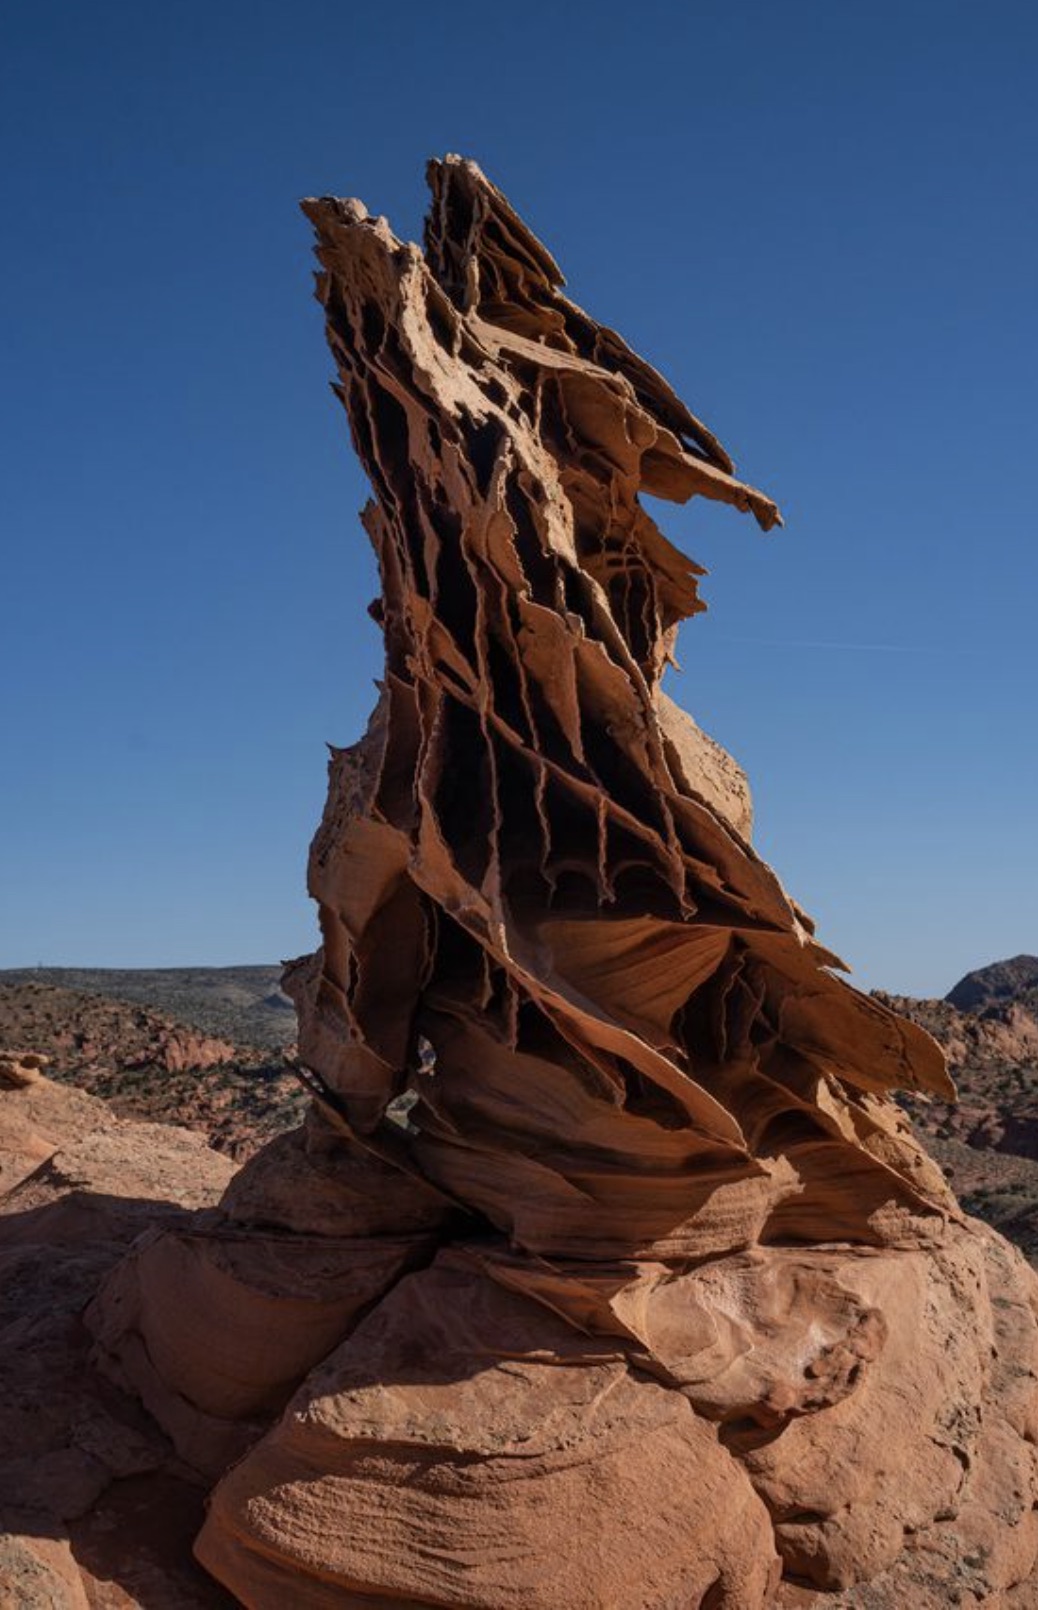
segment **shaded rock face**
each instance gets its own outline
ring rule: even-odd
[[[387,672],[366,738],[332,757],[328,803],[309,861],[324,946],[286,974],[316,1101],[304,1127],[253,1157],[202,1226],[156,1231],[109,1278],[88,1313],[103,1368],[144,1400],[190,1467],[216,1482],[197,1556],[247,1606],[466,1606],[473,1610],[762,1610],[771,1604],[945,1605],[1020,1603],[1036,1557],[1036,1279],[1006,1244],[966,1220],[887,1092],[953,1093],[940,1050],[924,1031],[843,984],[805,917],[751,847],[749,795],[740,769],[659,690],[679,621],[698,611],[697,567],[668,543],[638,498],[707,496],[775,525],[775,504],[740,480],[721,445],[623,341],[567,300],[551,257],[475,165],[451,157],[429,167],[433,199],[423,253],[351,201],[305,202],[318,236],[318,287],[351,431],[376,496],[363,515],[380,564]]]
[[[182,1230],[209,1214],[234,1171],[231,1163],[184,1129],[121,1120],[100,1100],[45,1078],[37,1056],[0,1057],[0,1605],[25,1610],[121,1610],[139,1603],[153,1610],[219,1610],[232,1602],[190,1558],[190,1539],[201,1523],[203,1490],[188,1480],[168,1441],[134,1398],[115,1389],[89,1362],[91,1338],[81,1319],[84,1306],[142,1233]]]

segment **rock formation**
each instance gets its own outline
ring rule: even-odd
[[[379,703],[361,743],[332,755],[328,803],[309,862],[324,944],[288,972],[314,1104],[303,1130],[267,1147],[234,1179],[201,1233],[175,1225],[136,1245],[88,1313],[104,1369],[143,1399],[190,1466],[216,1484],[196,1552],[206,1568],[248,1606],[464,1606],[474,1610],[754,1610],[813,1601],[868,1607],[1023,1604],[1036,1553],[1036,1281],[1019,1257],[964,1216],[887,1092],[952,1093],[941,1053],[927,1034],[841,981],[838,963],[752,847],[743,773],[660,689],[680,621],[699,611],[698,567],[665,539],[639,497],[719,499],[773,527],[779,514],[654,370],[565,296],[556,263],[476,166],[452,157],[430,165],[432,204],[423,253],[354,201],[306,201],[318,239],[318,287],[354,444],[376,494],[362,517],[379,559],[386,665]]]
[[[115,1117],[104,1101],[46,1079],[37,1055],[4,1056],[0,1056],[0,1606],[7,1610],[122,1610],[138,1604],[150,1610],[222,1610],[228,1599],[190,1558],[190,1539],[201,1523],[202,1496],[160,1431],[130,1396],[119,1393],[89,1365],[90,1338],[80,1313],[107,1272],[117,1266],[138,1237],[202,1223],[235,1172],[229,1160],[209,1150],[199,1136],[166,1124],[143,1124]]]

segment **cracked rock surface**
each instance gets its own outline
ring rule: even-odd
[[[432,203],[423,251],[353,200],[303,203],[317,233],[318,290],[354,444],[374,490],[362,520],[378,556],[387,666],[367,735],[331,758],[328,803],[309,858],[324,944],[286,973],[315,1100],[305,1126],[253,1157],[208,1215],[153,1229],[107,1279],[88,1314],[100,1365],[122,1390],[138,1393],[189,1469],[215,1486],[196,1550],[206,1569],[247,1606],[464,1606],[474,1610],[762,1610],[771,1605],[1022,1605],[1034,1602],[1038,1332],[1035,1277],[1005,1243],[965,1217],[888,1093],[952,1094],[941,1051],[924,1031],[853,988],[752,844],[749,793],[741,769],[660,690],[680,622],[699,611],[698,567],[668,542],[640,499],[708,497],[776,526],[776,504],[737,477],[726,451],[654,370],[565,296],[554,260],[474,163],[450,157],[429,166]]]

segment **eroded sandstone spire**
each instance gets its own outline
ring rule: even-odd
[[[219,1220],[187,1249],[171,1234],[126,1264],[91,1319],[113,1374],[143,1393],[186,1457],[209,1476],[253,1443],[216,1489],[198,1557],[249,1606],[468,1606],[475,1610],[662,1610],[808,1603],[781,1595],[872,1582],[877,1606],[904,1602],[922,1534],[936,1553],[983,1534],[990,1604],[1034,1564],[1033,1375],[996,1407],[990,1382],[993,1327],[1014,1324],[1016,1352],[1038,1358],[1028,1272],[968,1223],[887,1092],[951,1092],[940,1051],[924,1032],[853,990],[750,842],[749,798],[740,769],[660,690],[678,624],[699,610],[698,567],[667,541],[639,499],[709,497],[775,526],[775,503],[740,480],[720,443],[648,365],[565,296],[557,265],[475,164],[451,157],[429,165],[432,204],[423,252],[352,200],[303,203],[318,235],[318,289],[354,443],[374,491],[362,519],[379,559],[386,666],[380,701],[361,743],[332,755],[328,803],[309,861],[324,945],[287,975],[300,1015],[300,1054],[319,1098],[304,1134],[275,1143],[231,1184]],[[178,1306],[180,1356],[162,1347],[161,1301]],[[206,1354],[206,1332],[235,1342]]]
[[[653,370],[564,296],[556,265],[476,165],[450,158],[429,168],[433,197],[424,256],[353,202],[305,202],[318,234],[319,290],[355,445],[377,495],[363,517],[380,562],[386,665],[383,699],[364,742],[334,759],[328,811],[311,855],[310,888],[320,907],[324,949],[308,976],[294,978],[305,1058],[338,1096],[351,1127],[537,1254],[706,1254],[765,1240],[830,1236],[883,1241],[914,1215],[948,1207],[947,1191],[882,1095],[892,1087],[948,1091],[941,1053],[924,1034],[844,985],[798,911],[749,845],[741,799],[723,793],[724,760],[658,686],[680,621],[698,611],[697,566],[669,544],[638,499],[641,490],[682,502],[697,493],[752,512],[766,530],[779,520],[774,503],[736,479],[726,452]],[[417,1098],[405,1146],[385,1112],[405,1092]],[[435,1056],[435,1077],[422,1073],[422,1045]]]

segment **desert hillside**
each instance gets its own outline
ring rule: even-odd
[[[211,1035],[249,1046],[279,1049],[296,1036],[295,1009],[280,988],[281,964],[230,967],[199,967],[144,969],[42,967],[0,970],[0,987],[36,982],[146,1006]]]
[[[264,1042],[269,1011],[257,987],[251,1000],[236,978],[242,971],[277,976],[275,968],[217,970],[235,975],[216,982],[208,970],[184,970],[174,982],[169,973],[114,974],[123,998],[112,998],[93,989],[73,988],[41,980],[38,974],[0,974],[0,1048],[13,1052],[32,1052],[45,1058],[49,1078],[103,1098],[117,1116],[180,1124],[203,1134],[211,1146],[241,1161],[266,1140],[299,1122],[306,1098],[296,1078],[285,1070],[280,1053]],[[197,1025],[207,1017],[210,1023],[231,1021],[240,1030],[241,1040],[221,1039]],[[278,1010],[279,1021],[294,1031],[294,1013]],[[187,1002],[175,1018],[165,1009],[170,1000]],[[104,973],[86,972],[70,975],[98,981]]]
[[[964,1205],[1019,1245],[1032,1262],[1038,1261],[1038,957],[1023,955],[971,971],[940,1000],[882,994],[881,999],[929,1031],[944,1048],[960,1096],[956,1104],[918,1098],[902,1099],[930,1151],[940,1161]]]

